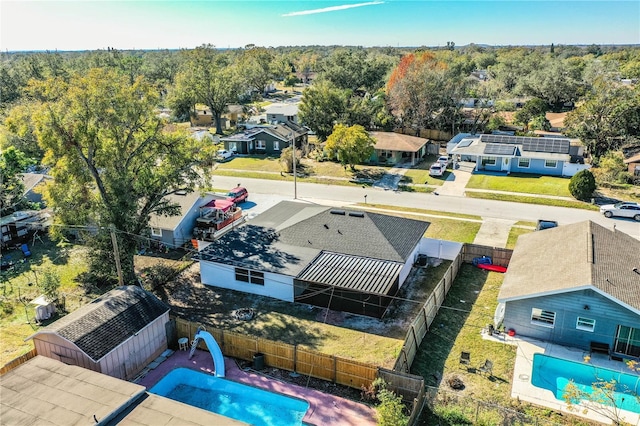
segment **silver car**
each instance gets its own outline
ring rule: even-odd
[[[619,202],[619,203],[600,206],[600,211],[605,217],[610,218],[614,216],[621,217],[632,218],[637,221],[640,221],[640,204],[632,202]]]

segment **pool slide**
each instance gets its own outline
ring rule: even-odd
[[[190,360],[194,354],[200,339],[202,339],[206,344],[212,356],[215,368],[215,377],[225,377],[225,364],[223,355],[219,346],[211,334],[205,330],[199,329],[195,335],[189,356]]]

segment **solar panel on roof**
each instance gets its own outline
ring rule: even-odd
[[[491,155],[514,155],[517,148],[516,146],[504,144],[499,144],[489,143],[485,145],[484,154]]]

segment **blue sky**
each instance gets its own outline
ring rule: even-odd
[[[585,44],[640,44],[640,1],[553,1],[549,0],[523,1],[456,1],[409,0],[303,1],[286,0],[276,1],[60,1],[0,0],[0,47],[3,51],[28,50],[76,50],[116,48],[121,49],[191,48],[207,43],[222,48],[244,46],[251,43],[260,46],[324,45],[393,46],[441,46],[452,40],[459,46],[471,43],[496,45]]]

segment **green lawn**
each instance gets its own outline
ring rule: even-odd
[[[504,274],[484,271],[464,263],[421,345],[411,368],[411,373],[423,376],[427,387],[439,387],[442,393],[439,404],[432,410],[425,408],[419,421],[418,425],[453,425],[538,424],[553,424],[584,425],[593,423],[567,415],[559,415],[548,409],[538,407],[510,398],[516,351],[516,346],[483,339],[480,331],[493,321],[494,312],[497,305],[497,298]],[[484,401],[489,405],[496,408],[502,407],[538,418],[531,423],[506,423],[499,410],[479,409],[476,400]],[[475,372],[486,358],[494,362],[492,377]],[[454,377],[461,379],[465,389],[455,391],[449,387],[447,380]],[[459,363],[461,351],[470,352],[471,363],[469,369]]]
[[[0,302],[0,345],[3,349],[0,355],[0,366],[27,352],[33,348],[32,342],[23,340],[41,327],[35,323],[35,306],[27,303],[43,293],[38,285],[42,282],[44,270],[56,273],[60,279],[59,294],[65,298],[66,304],[68,310],[76,309],[81,298],[85,296],[85,292],[76,280],[79,275],[87,270],[85,259],[85,249],[81,246],[72,246],[60,247],[44,237],[33,244],[29,244],[32,256],[25,261],[17,264],[12,270],[3,271],[0,276],[2,291]],[[23,260],[22,253],[18,250],[3,250],[3,256],[9,256],[14,260]]]
[[[506,248],[508,249],[512,249],[514,248],[518,238],[521,235],[533,232],[533,229],[527,228],[525,227],[513,226],[510,231],[507,241]]]
[[[226,170],[233,169],[251,171],[276,172],[280,172],[282,168],[278,157],[267,157],[261,156],[251,157],[253,156],[243,157],[235,156],[228,161],[219,163],[216,170]]]
[[[466,187],[474,189],[482,189],[545,195],[572,197],[568,187],[570,179],[559,177],[531,175],[527,174],[512,173],[508,176],[499,176],[480,174],[473,174],[469,182]]]
[[[503,201],[508,201],[521,203],[545,205],[560,207],[574,208],[597,211],[600,208],[596,205],[584,202],[552,198],[525,196],[527,195],[515,195],[500,193],[489,193],[468,191],[464,195],[469,198],[476,198]]]

